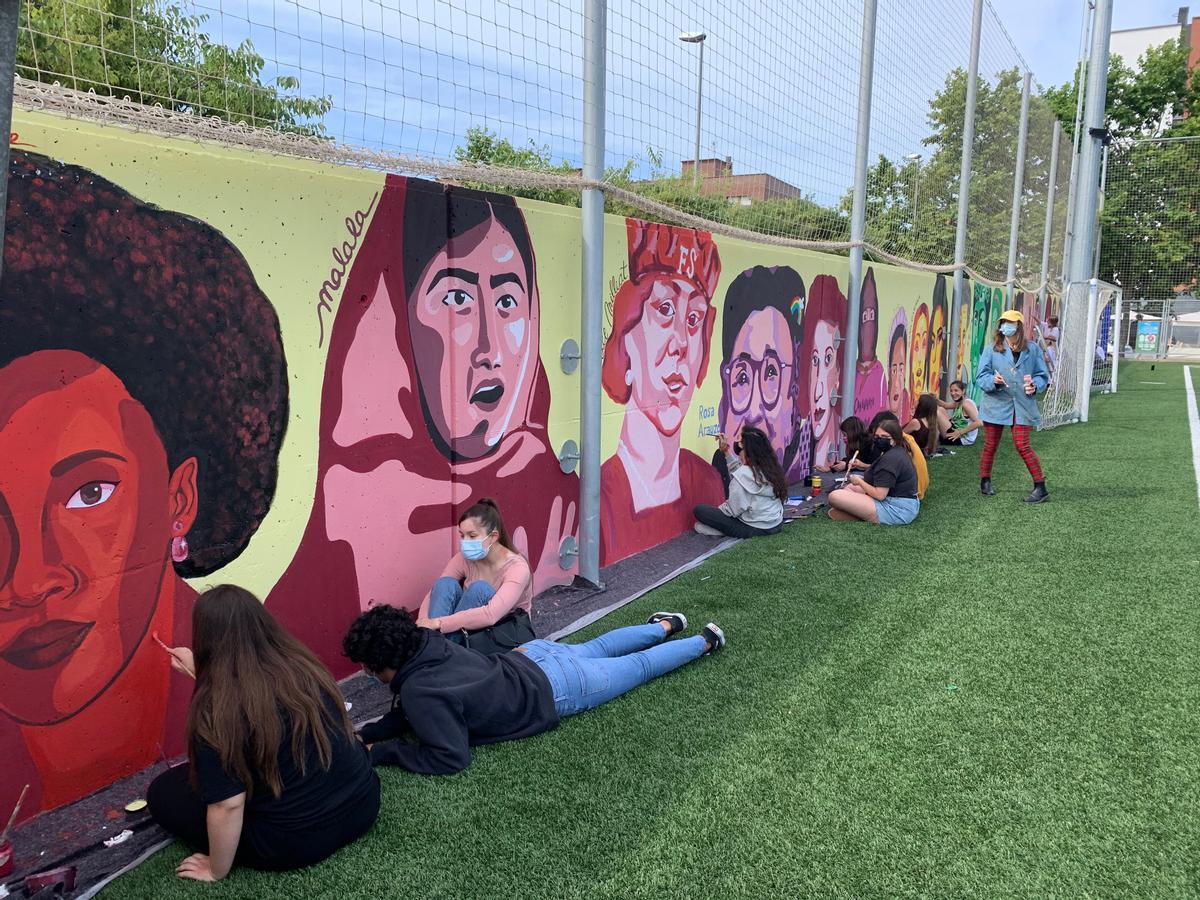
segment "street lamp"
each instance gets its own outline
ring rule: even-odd
[[[919,207],[919,192],[921,172],[920,165],[924,155],[917,153],[910,153],[905,156],[906,160],[916,163],[916,168],[914,192],[912,222],[912,230],[910,240],[910,253],[915,255],[915,242],[917,234],[917,226]]]
[[[694,187],[698,188],[700,181],[701,121],[704,45],[707,35],[703,32],[686,32],[679,35],[679,40],[685,43],[700,45],[697,90],[696,130],[694,168],[693,175]]]

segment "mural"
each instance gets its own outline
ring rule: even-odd
[[[0,318],[0,808],[10,808],[25,782],[33,785],[23,816],[77,800],[114,780],[181,753],[189,682],[174,674],[152,637],[188,644],[191,602],[213,574],[251,589],[340,676],[352,670],[339,651],[342,632],[360,611],[379,601],[415,608],[454,550],[458,513],[485,495],[496,499],[533,569],[537,591],[572,580],[576,570],[559,563],[563,541],[577,534],[579,478],[561,470],[556,449],[579,437],[579,373],[563,373],[557,354],[566,338],[579,339],[579,211],[431,182],[211,147],[19,110],[22,145],[12,155]],[[603,360],[601,562],[610,564],[690,530],[694,505],[723,500],[713,437],[752,424],[766,431],[793,485],[839,456],[843,354],[855,353],[856,414],[866,420],[885,407],[907,421],[917,393],[946,388],[946,279],[879,265],[864,274],[858,345],[847,348],[846,259],[713,237],[704,231],[608,217],[604,254],[613,294]],[[976,286],[965,310],[958,373],[972,366],[1002,306],[1002,292]]]
[[[288,418],[286,365],[278,318],[238,250],[217,230],[188,216],[156,208],[87,169],[14,149],[11,157],[0,315],[0,606],[0,756],[4,761],[0,805],[11,806],[22,783],[33,784],[27,813],[61,805],[183,749],[183,719],[191,687],[152,640],[155,633],[174,645],[190,643],[190,604],[197,593],[182,579],[215,573],[245,550],[273,500],[279,452]]]
[[[602,379],[604,390],[613,401],[625,407],[617,451],[601,467],[601,565],[608,564],[658,544],[692,527],[692,509],[697,503],[720,504],[725,493],[717,470],[694,452],[681,448],[681,430],[696,389],[705,381],[716,314],[713,299],[722,266],[717,248],[709,233],[630,219],[627,223],[628,277],[613,299],[611,331],[605,344]]]
[[[910,418],[910,383],[908,369],[907,313],[903,306],[896,310],[890,329],[888,344],[888,409],[897,416],[903,424]]]
[[[877,355],[877,346],[879,331],[879,303],[874,269],[869,267],[863,280],[860,304],[860,322],[858,339],[854,414],[865,423],[869,423],[876,413],[888,406],[887,374]]]
[[[964,279],[962,296],[960,299],[958,317],[958,335],[955,366],[956,378],[969,384],[973,379],[974,372],[967,367],[970,355],[972,316],[971,318],[972,298],[972,292],[970,282]]]
[[[719,411],[720,431],[733,439],[744,425],[760,428],[768,436],[791,483],[802,480],[810,469],[812,434],[809,419],[800,412],[800,361],[804,346],[805,282],[793,268],[756,266],[739,274],[726,292],[722,318],[721,398]]]
[[[976,373],[983,348],[994,333],[1000,315],[1004,307],[1004,290],[981,284],[975,284],[973,294],[971,337],[971,352],[969,373]],[[972,400],[978,402],[983,393],[971,378],[963,379],[968,382],[968,393]]]
[[[945,396],[952,377],[947,377],[948,330],[949,326],[946,279],[944,275],[937,275],[934,285],[930,331],[927,391],[940,398]]]
[[[498,501],[518,548],[532,563],[536,589],[570,581],[573,573],[559,568],[559,544],[575,532],[578,478],[563,474],[546,432],[551,395],[540,359],[540,303],[535,256],[525,217],[512,198],[389,175],[347,280],[343,300],[333,321],[321,400],[315,501],[296,555],[267,600],[275,615],[341,676],[355,668],[340,656],[340,639],[348,623],[374,602],[416,607],[457,547],[457,516],[484,496]]]
[[[810,300],[804,315],[804,347],[802,357],[805,361],[800,380],[801,413],[811,423],[813,447],[811,458],[815,465],[830,466],[839,457],[840,425],[839,405],[841,377],[845,349],[847,302],[834,275],[820,275],[813,281]]]

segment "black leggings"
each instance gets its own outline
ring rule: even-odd
[[[368,832],[377,817],[379,809],[378,781],[369,799],[346,816],[322,824],[320,829],[286,831],[265,826],[248,812],[243,822],[242,833],[235,858],[236,864],[264,870],[290,870],[315,864]],[[157,823],[167,831],[200,852],[208,853],[207,806],[189,783],[189,767],[186,763],[167,770],[150,784],[147,797],[150,812]]]
[[[694,516],[700,522],[721,532],[730,537],[741,539],[776,534],[781,530],[781,525],[768,529],[763,529],[748,525],[735,517],[729,516],[716,507],[701,503],[694,508]]]

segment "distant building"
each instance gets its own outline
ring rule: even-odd
[[[731,203],[746,205],[770,200],[802,198],[803,194],[799,189],[773,176],[766,174],[748,174],[734,175],[731,158],[713,158],[701,159],[699,165],[702,195],[725,197]],[[693,159],[682,162],[682,174],[686,179],[693,176],[695,165]]]
[[[1112,31],[1110,41],[1110,54],[1120,55],[1125,64],[1137,70],[1139,58],[1152,48],[1158,47],[1170,41],[1182,39],[1189,48],[1189,66],[1194,69],[1200,58],[1200,22],[1194,19],[1189,21],[1189,7],[1180,7],[1175,23],[1153,25]]]

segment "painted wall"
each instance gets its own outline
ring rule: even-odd
[[[576,210],[395,177],[150,136],[32,113],[16,114],[0,312],[0,766],[0,809],[9,807],[26,781],[34,785],[26,814],[63,805],[162,758],[180,755],[189,683],[174,673],[152,637],[187,644],[191,602],[206,585],[226,581],[244,584],[341,676],[350,673],[339,644],[348,622],[373,602],[416,606],[455,548],[457,514],[485,495],[497,499],[541,590],[574,577],[558,563],[561,540],[577,533],[578,478],[560,471],[557,449],[579,435],[579,375],[562,373],[558,348],[579,333],[579,224]],[[603,562],[611,563],[690,529],[694,504],[722,500],[721,482],[710,464],[716,435],[753,423],[767,430],[793,480],[837,453],[842,353],[856,353],[860,417],[887,406],[905,418],[917,395],[945,381],[946,280],[878,265],[867,271],[859,346],[846,346],[845,258],[719,239],[700,231],[608,218],[605,251],[609,290],[603,376]]]

